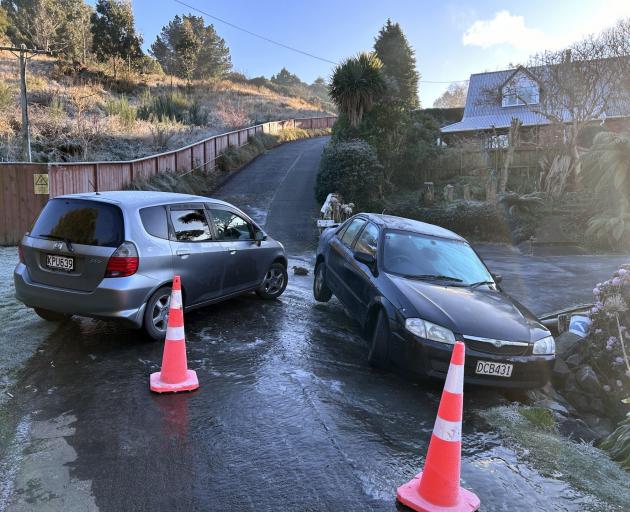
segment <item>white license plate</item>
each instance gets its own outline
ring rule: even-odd
[[[74,259],[70,257],[61,256],[48,254],[46,257],[46,263],[49,268],[59,270],[72,271],[74,268]]]
[[[512,364],[503,363],[499,363],[484,361],[478,361],[476,367],[476,374],[496,376],[510,378],[513,368]]]

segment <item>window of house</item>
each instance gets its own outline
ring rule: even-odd
[[[504,85],[502,92],[502,106],[507,107],[523,105],[529,105],[538,104],[540,100],[540,89],[537,82],[522,74],[515,76]]]
[[[507,134],[498,134],[494,135],[490,135],[487,139],[487,149],[498,149],[507,148],[509,145],[509,139]]]

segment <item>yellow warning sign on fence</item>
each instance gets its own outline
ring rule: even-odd
[[[34,194],[44,194],[49,195],[49,179],[48,174],[33,174],[34,184]]]

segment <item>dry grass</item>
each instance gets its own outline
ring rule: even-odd
[[[97,64],[78,70],[64,68],[49,57],[38,57],[29,61],[28,75],[29,105],[34,161],[118,160],[143,157],[160,150],[173,149],[216,134],[257,123],[273,120],[326,115],[321,104],[310,102],[303,98],[284,96],[266,88],[228,80],[199,81],[189,85],[180,79],[158,74],[142,75],[122,73],[116,81],[112,80],[106,65]],[[17,59],[5,52],[0,53],[0,161],[18,160],[21,119],[19,104]],[[174,91],[186,97],[189,104],[194,105],[195,112],[179,123],[160,119],[138,119],[135,114],[147,102],[147,98],[170,94]]]

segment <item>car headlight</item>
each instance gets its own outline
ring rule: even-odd
[[[418,337],[449,344],[454,344],[456,340],[452,331],[446,328],[418,318],[410,318],[405,320],[405,328],[410,332]]]
[[[533,348],[533,354],[544,355],[555,354],[555,342],[554,337],[550,335],[535,342]]]

